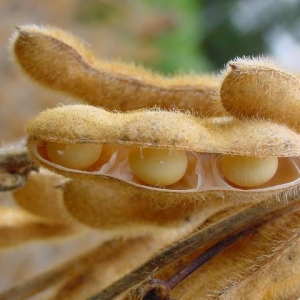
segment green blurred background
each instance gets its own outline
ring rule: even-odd
[[[145,6],[149,6],[149,10],[158,12],[160,16],[165,15],[164,23],[158,17],[156,32],[150,36],[151,42],[161,50],[161,57],[149,65],[165,73],[172,73],[179,70],[186,71],[193,70],[197,72],[214,71],[222,69],[227,61],[238,56],[256,56],[261,55],[274,57],[296,71],[300,69],[300,64],[294,61],[300,53],[299,45],[300,35],[300,1],[294,0],[266,0],[262,1],[234,0],[163,0],[142,0]],[[103,1],[91,0],[86,2],[86,10],[81,11],[77,18],[83,22],[94,22],[100,24],[109,22],[109,19],[120,18],[125,13],[116,5],[117,1]],[[134,2],[128,0],[128,5],[132,5],[134,11]],[[146,59],[145,65],[149,64]]]

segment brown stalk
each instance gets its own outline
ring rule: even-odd
[[[181,257],[190,253],[210,242],[221,239],[238,230],[242,233],[245,228],[250,228],[256,225],[252,224],[261,224],[271,219],[299,208],[299,197],[294,198],[289,196],[286,201],[286,195],[282,194],[280,201],[276,201],[274,197],[270,203],[266,202],[245,209],[229,217],[211,225],[181,240],[153,257],[144,264],[103,290],[97,294],[89,298],[89,300],[111,300],[148,277],[149,275],[175,261]],[[176,280],[172,279],[171,285],[176,285]]]
[[[197,270],[207,262],[214,257],[220,253],[228,247],[245,236],[254,232],[259,228],[265,224],[277,218],[294,212],[299,209],[299,204],[289,206],[281,210],[276,211],[269,216],[258,222],[253,224],[238,232],[229,236],[223,240],[220,241],[202,253],[195,259],[177,273],[175,274],[165,281],[156,279],[151,279],[141,285],[147,285],[146,293],[142,299],[145,300],[170,300],[170,291],[172,290],[190,275]]]
[[[278,213],[273,215],[270,219],[259,222],[255,224],[249,226],[235,234],[232,235],[223,240],[220,241],[216,244],[200,255],[194,260],[176,274],[171,277],[165,282],[168,287],[172,290],[173,289],[186,278],[203,265],[215,256],[221,252],[235,242],[249,234],[257,229],[269,221],[273,219],[283,215],[292,211],[289,206],[288,209],[283,210]]]
[[[15,190],[23,186],[27,181],[27,176],[31,170],[37,170],[37,168],[30,159],[25,145],[22,144],[17,146],[13,147],[4,148],[0,149],[0,192],[10,191]]]

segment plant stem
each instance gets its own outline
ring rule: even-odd
[[[111,300],[140,282],[156,270],[160,269],[182,257],[202,247],[209,242],[221,239],[238,230],[243,230],[246,226],[250,226],[255,223],[262,222],[265,220],[269,220],[274,215],[284,209],[288,212],[299,208],[300,201],[299,197],[295,198],[291,196],[287,199],[285,194],[281,194],[281,200],[273,198],[245,209],[231,216],[192,234],[154,256],[144,264],[103,290],[97,294],[89,298],[89,300]]]

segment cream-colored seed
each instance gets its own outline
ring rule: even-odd
[[[162,149],[145,148],[133,147],[129,152],[128,160],[132,171],[137,177],[146,183],[153,186],[167,186],[175,183],[181,179],[184,175],[187,169],[188,162],[187,155],[185,151],[178,150]]]
[[[99,158],[101,154],[102,149],[102,145],[84,144],[67,144],[52,142],[47,142],[46,148],[49,159],[53,162],[64,167],[72,169],[82,170],[86,169],[95,163]]]
[[[275,174],[277,170],[278,166],[278,157],[264,157],[244,156],[234,155],[236,156],[224,155],[221,160],[221,169],[223,174],[228,181],[236,185],[249,188],[258,186],[263,184],[269,181]]]

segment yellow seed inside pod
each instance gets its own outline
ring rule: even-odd
[[[173,184],[180,180],[184,175],[187,169],[188,161],[187,155],[185,151],[177,150],[163,149],[145,148],[135,147],[130,149],[128,158],[130,167],[133,173],[140,179],[146,183],[153,186],[165,186]]]
[[[55,163],[64,167],[72,169],[82,170],[86,169],[95,163],[99,159],[102,149],[102,145],[86,144],[67,144],[52,142],[47,142],[46,148],[47,154],[50,160]]]
[[[221,160],[221,169],[223,174],[228,181],[236,185],[249,188],[258,186],[263,184],[269,181],[275,174],[277,170],[278,166],[278,157],[265,157],[243,156],[236,155],[232,156],[228,155],[224,155]]]

